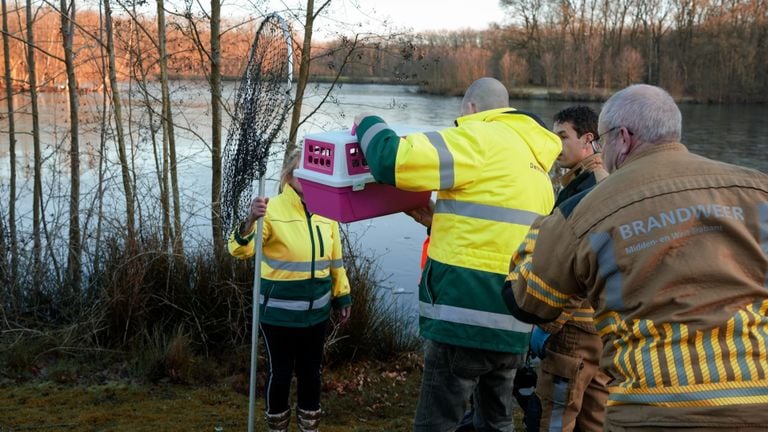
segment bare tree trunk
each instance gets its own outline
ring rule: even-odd
[[[317,15],[326,7],[330,4],[330,0],[325,1],[315,13],[314,8],[314,0],[307,0],[304,30],[304,39],[301,53],[299,74],[291,118],[288,141],[286,145],[284,161],[287,160],[287,156],[295,150],[298,131],[301,122],[301,112],[304,95],[309,76],[311,57],[311,42],[312,38],[314,21]]]
[[[80,197],[79,158],[79,137],[78,92],[74,66],[73,48],[74,28],[76,9],[74,0],[67,4],[67,0],[60,0],[61,33],[63,45],[68,88],[70,123],[70,171],[69,236],[67,276],[67,285],[70,291],[66,294],[79,294],[81,278],[81,266],[82,248],[80,234],[80,210],[79,201]]]
[[[181,220],[181,210],[177,171],[177,161],[175,147],[175,140],[168,80],[166,42],[166,28],[165,21],[164,0],[157,0],[158,49],[159,53],[160,78],[162,94],[163,136],[164,146],[167,144],[170,167],[171,186],[173,195],[174,225],[173,246],[173,252],[179,256],[183,255],[183,240]]]
[[[133,128],[134,122],[133,117],[132,88],[134,81],[140,90],[142,101],[147,113],[148,119],[146,123],[148,125],[158,187],[160,191],[162,247],[165,251],[170,243],[171,235],[169,208],[166,191],[167,187],[167,178],[163,176],[158,156],[157,135],[157,130],[155,126],[154,112],[147,88],[147,74],[144,62],[141,34],[145,30],[137,19],[131,19],[131,33],[128,64],[132,65],[130,69],[128,117],[129,128]],[[132,143],[131,172],[133,185],[138,187],[138,183],[135,156],[138,142],[133,140],[141,131],[141,125],[136,133],[129,131],[129,138]],[[136,201],[136,206],[140,233],[146,232],[143,225],[144,220],[142,213],[142,201]],[[131,9],[123,8],[133,17],[138,17],[136,2],[131,2]]]
[[[131,174],[128,162],[123,125],[122,106],[118,85],[115,58],[115,53],[111,5],[109,0],[104,0],[105,14],[105,26],[107,41],[108,70],[114,115],[118,152],[121,168],[122,178],[125,197],[126,215],[127,243],[132,243],[135,239],[135,218],[133,186],[131,180]]]
[[[222,230],[221,211],[221,186],[222,174],[221,159],[222,141],[221,130],[222,126],[221,109],[221,49],[220,20],[221,4],[220,0],[211,0],[210,33],[210,39],[211,53],[210,58],[211,66],[210,79],[212,119],[212,137],[211,148],[212,158],[211,213],[213,246],[215,261],[219,261],[223,248],[224,243]]]
[[[8,34],[8,17],[6,0],[2,0],[2,18],[4,65],[4,71],[6,90],[6,97],[8,113],[9,141],[10,175],[9,196],[10,194],[9,213],[9,246],[11,257],[9,277],[10,275],[9,294],[11,303],[18,308],[21,298],[20,287],[18,283],[18,250],[16,224],[16,208],[15,204],[16,196],[16,146],[13,81],[12,79],[10,57],[10,47]]]
[[[99,49],[101,68],[102,106],[99,149],[99,160],[97,193],[96,222],[92,270],[93,274],[99,274],[100,269],[101,249],[101,242],[103,218],[103,200],[105,184],[104,184],[106,153],[106,146],[108,126],[108,118],[107,111],[109,107],[109,97],[107,89],[107,66],[105,63],[105,48],[104,44],[99,44]],[[102,12],[100,3],[99,10],[99,33],[100,39],[104,39],[105,26],[104,19],[110,20],[110,15]],[[93,290],[89,289],[86,298],[89,300],[95,298]],[[103,3],[108,3],[108,0]]]
[[[144,105],[147,112],[149,129],[158,187],[162,217],[162,246],[165,251],[171,242],[172,232],[170,217],[170,208],[168,192],[168,171],[166,142],[162,143],[162,154],[158,155],[157,130],[155,123],[155,114],[147,87],[148,83],[147,74],[142,54],[143,47],[141,43],[141,23],[134,21],[133,35],[135,44],[133,51],[136,57],[135,61],[130,62],[134,65],[131,70],[134,77],[140,87]],[[135,177],[137,171],[133,168],[134,178],[134,184],[138,184]],[[136,16],[135,8],[132,15]]]
[[[42,287],[42,267],[41,256],[42,252],[41,237],[42,176],[42,159],[39,123],[39,112],[37,90],[35,52],[32,5],[31,0],[26,0],[27,49],[27,60],[29,72],[29,85],[32,115],[32,130],[34,153],[33,207],[33,225],[32,229],[33,245],[33,289],[38,295]]]

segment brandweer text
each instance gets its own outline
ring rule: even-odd
[[[744,221],[744,213],[742,207],[714,204],[706,204],[677,208],[641,219],[638,219],[619,226],[619,232],[624,241],[634,236],[648,234],[655,230],[669,226],[679,224],[694,219],[699,220],[703,218],[727,218]]]

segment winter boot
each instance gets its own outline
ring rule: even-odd
[[[281,413],[273,414],[266,413],[265,416],[269,432],[287,432],[290,420],[290,409],[289,409]]]
[[[300,409],[302,408],[297,408],[297,420],[300,432],[318,432],[318,428],[322,411],[319,409],[311,411]]]

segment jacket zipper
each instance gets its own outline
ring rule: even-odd
[[[319,225],[315,226],[317,234],[317,236],[319,244],[319,250],[320,250],[319,254],[319,258],[322,258],[324,255],[324,244],[322,235],[320,230]]]
[[[311,279],[314,279],[315,275],[315,248],[316,248],[313,230],[312,229],[312,223],[311,219],[312,215],[307,209],[305,204],[302,201],[302,203],[307,221],[307,226],[309,231],[309,235],[311,243]]]
[[[312,227],[312,219],[311,221],[312,214],[307,210],[306,206],[302,200],[302,204],[307,220],[307,224],[311,245],[311,273],[310,286],[315,287],[311,282],[315,277],[315,241],[313,232]],[[313,308],[314,298],[311,296],[308,307],[305,313],[309,314]]]

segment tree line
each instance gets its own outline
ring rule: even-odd
[[[240,75],[263,10],[237,20],[221,18],[221,0],[212,0],[209,9],[201,10],[191,0],[172,7],[159,0],[151,4],[122,0],[101,0],[95,8],[79,10],[76,0],[34,2],[2,0],[2,30],[3,144],[8,142],[8,183],[0,185],[0,217],[0,299],[6,324],[9,315],[68,321],[79,315],[101,315],[112,341],[126,343],[130,325],[161,323],[173,327],[164,317],[180,313],[186,326],[198,328],[202,342],[210,335],[203,329],[206,315],[220,329],[231,317],[219,301],[241,304],[244,297],[233,287],[233,265],[221,255],[226,230],[221,221],[222,129],[230,115],[230,105],[222,94],[222,81]],[[464,30],[417,34],[389,31],[374,33],[358,28],[339,28],[334,38],[312,40],[317,18],[328,12],[332,0],[300,0],[284,12],[292,26],[296,87],[283,152],[293,151],[300,128],[326,103],[333,100],[333,85],[321,90],[319,106],[303,106],[310,80],[409,83],[431,93],[457,95],[478,76],[496,76],[510,88],[545,87],[563,89],[588,97],[636,82],[658,84],[679,97],[715,102],[765,102],[768,88],[768,1],[628,0],[501,0],[509,22],[484,31]],[[177,136],[195,131],[174,99],[174,78],[199,78],[211,120],[209,139],[195,138],[211,160],[211,192],[204,205],[211,228],[210,243],[204,252],[189,250],[184,243],[186,227],[181,217],[185,204],[179,185]],[[41,93],[58,90],[66,93],[66,124],[51,143],[42,137]],[[18,214],[19,177],[31,173],[31,215]],[[82,191],[80,175],[86,154],[98,177],[94,191]],[[20,164],[17,147],[20,136],[30,141],[34,152],[28,163]],[[140,154],[150,155],[153,172],[138,172],[135,161]],[[83,127],[98,131],[98,143],[81,142]],[[158,290],[163,292],[161,312],[146,313]],[[94,114],[81,114],[81,98],[97,106]],[[67,208],[53,208],[51,196],[66,196]],[[241,327],[228,327],[229,338],[242,337]],[[29,131],[19,128],[20,117],[29,118]],[[87,337],[102,337],[103,331],[93,328]]]
[[[149,352],[171,350],[179,342],[198,355],[208,356],[212,352],[224,356],[247,346],[254,262],[236,262],[223,252],[228,228],[221,225],[222,151],[232,108],[230,99],[222,93],[223,79],[239,77],[261,18],[269,12],[254,7],[253,16],[236,22],[221,20],[221,1],[211,1],[209,10],[200,10],[193,1],[171,7],[161,0],[151,4],[113,0],[98,2],[98,10],[79,10],[77,0],[2,2],[2,96],[0,156],[10,163],[0,171],[0,367],[5,370],[53,356],[134,351],[139,359]],[[318,60],[310,51],[315,20],[327,11],[331,1],[298,0],[282,13],[293,29],[295,84],[290,117],[269,158],[278,162],[295,147],[299,128],[333,98],[334,86],[308,88],[312,63]],[[359,341],[354,352],[395,348],[413,343],[408,329],[391,314],[383,317],[365,296],[375,295],[374,262],[356,258],[349,240],[345,265],[356,287],[358,323],[339,336]],[[190,148],[203,155],[210,168],[210,196],[201,196],[197,190],[183,190],[179,178]],[[346,64],[360,60],[353,54],[376,41],[390,41],[394,36],[357,33],[347,42],[345,58],[324,78],[337,83]],[[184,241],[198,234],[188,226],[182,215],[207,219],[211,233],[191,246]],[[205,125],[186,117],[184,96],[205,109]],[[315,97],[312,107],[303,106],[307,94]],[[192,84],[175,77],[200,78]],[[185,149],[176,148],[179,140],[186,140]],[[152,14],[139,10],[154,5]]]
[[[492,24],[487,31],[466,30],[372,35],[364,33],[339,35],[337,39],[311,43],[312,61],[308,73],[314,79],[332,79],[337,76],[353,81],[398,82],[420,85],[424,91],[439,94],[458,94],[478,75],[496,76],[511,88],[540,86],[593,94],[639,82],[663,86],[679,97],[706,102],[764,102],[768,81],[768,3],[764,1],[618,0],[545,1],[541,0],[500,0],[510,22],[506,25]],[[182,11],[168,16],[164,30],[168,77],[205,78],[207,59],[203,49],[212,34],[209,21]],[[148,16],[124,12],[113,20],[115,40],[115,78],[127,82],[140,62],[148,79],[157,79],[162,69],[156,50],[137,51],[137,47],[154,46],[159,32]],[[66,82],[63,45],[59,42],[58,10],[45,5],[35,13],[34,32],[38,37],[35,55],[39,60],[35,79],[40,89],[62,89]],[[74,65],[80,89],[101,89],[99,28],[102,21],[97,10],[80,11],[73,29]],[[257,21],[225,22],[226,31],[220,33],[221,47],[219,67],[223,79],[238,77]],[[11,83],[28,90],[30,68],[26,62],[23,19],[9,20],[11,71]],[[23,8],[14,8],[7,13],[18,15]],[[296,28],[298,48],[301,30]]]

